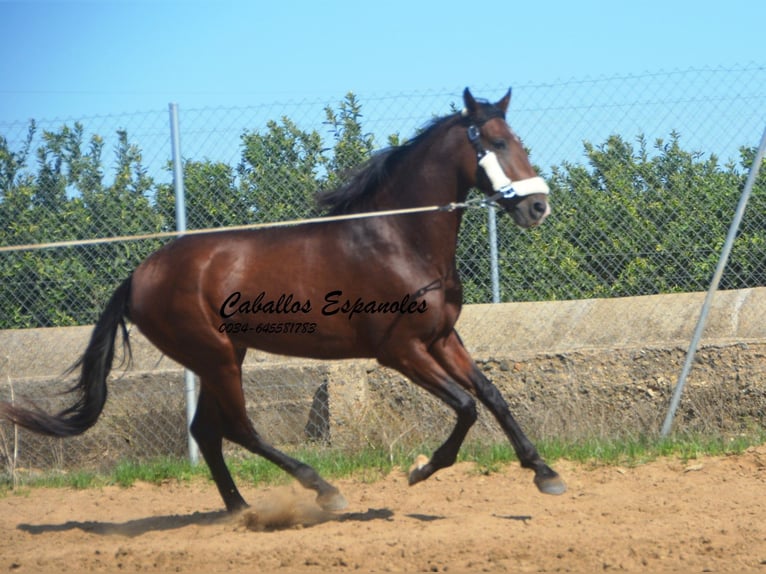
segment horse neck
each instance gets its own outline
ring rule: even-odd
[[[444,207],[465,201],[470,185],[462,180],[455,158],[459,152],[449,145],[448,137],[443,139],[441,145],[431,146],[424,152],[414,154],[403,161],[389,181],[372,200],[372,208],[379,211],[426,207],[435,209],[401,216],[392,217],[390,221],[404,235],[408,242],[414,245],[432,261],[440,260],[453,266],[462,214],[462,209],[436,211],[436,207]]]

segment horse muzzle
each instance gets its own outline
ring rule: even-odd
[[[503,205],[505,202],[500,202],[506,210],[511,216],[516,224],[523,228],[531,228],[540,225],[551,212],[547,194],[539,193],[535,193],[530,195],[524,196],[518,201],[511,202],[511,205]]]

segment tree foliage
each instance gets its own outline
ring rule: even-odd
[[[615,134],[599,145],[584,141],[585,163],[564,162],[549,169],[553,215],[539,229],[520,231],[504,216],[497,217],[502,300],[533,300],[605,297],[706,289],[713,272],[755,151],[743,147],[739,163],[720,164],[717,158],[683,150],[680,134],[674,133],[650,146],[642,136],[632,143]],[[172,184],[155,182],[143,164],[142,150],[120,129],[112,158],[106,158],[103,136],[89,135],[79,122],[37,135],[37,124],[30,122],[26,139],[14,150],[0,133],[0,244],[7,245],[141,234],[176,229],[175,199]],[[354,95],[349,93],[336,108],[326,107],[327,142],[317,130],[305,131],[287,116],[269,122],[262,130],[245,130],[240,137],[240,158],[237,166],[206,159],[184,159],[183,169],[188,227],[207,228],[317,216],[315,194],[339,184],[348,171],[368,158],[377,145],[372,134],[364,132],[362,107]],[[0,254],[0,329],[93,323],[115,285],[162,242],[146,240],[70,248],[20,251]],[[750,287],[766,283],[766,178],[761,176],[748,208],[748,224],[740,232],[721,287],[728,288]],[[491,293],[486,210],[466,211],[457,254],[467,302],[489,302]],[[399,136],[391,135],[387,143],[396,145]]]
[[[721,165],[716,157],[687,151],[681,147],[679,134],[671,132],[668,142],[658,138],[650,150],[644,137],[639,137],[635,146],[615,134],[599,145],[584,142],[587,165],[564,163],[553,167],[549,180],[554,213],[542,228],[523,234],[512,234],[506,225],[500,227],[503,273],[507,281],[506,298],[513,300],[527,300],[608,297],[706,290],[715,269],[752,161],[754,150],[742,149],[742,163]],[[751,287],[766,284],[765,218],[766,178],[761,176],[748,206],[746,224],[741,229],[721,284],[723,289]],[[524,276],[537,278],[534,284],[524,280]]]

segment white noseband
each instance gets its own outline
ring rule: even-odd
[[[543,194],[548,195],[550,190],[544,179],[538,176],[513,182],[505,173],[499,163],[496,154],[488,150],[478,162],[485,172],[496,194],[494,198],[510,199],[516,197],[522,197],[534,194]]]

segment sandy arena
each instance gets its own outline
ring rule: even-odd
[[[486,475],[471,463],[460,463],[411,488],[400,470],[386,476],[336,481],[351,504],[345,512],[325,514],[313,503],[312,494],[295,485],[241,489],[253,509],[234,518],[224,513],[214,485],[203,481],[82,490],[28,489],[0,498],[0,570],[11,572],[181,572],[207,574],[214,572],[590,572],[614,570],[656,572],[766,572],[766,445],[737,455],[690,460],[664,459],[635,467],[594,467],[559,460],[554,466],[568,482],[569,491],[558,498],[537,493],[530,473],[513,464]]]

